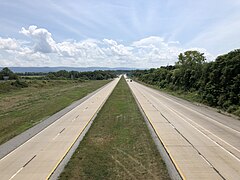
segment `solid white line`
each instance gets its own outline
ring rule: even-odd
[[[13,153],[15,152],[26,143],[28,142],[44,131],[54,124],[58,121],[63,117],[67,115],[67,114],[71,112],[81,105],[82,105],[82,103],[76,107],[68,112],[64,115],[62,116],[54,122],[39,132],[28,140],[12,151],[1,159],[0,160],[0,161],[3,160],[9,156]],[[11,176],[10,180],[11,180],[18,174],[22,171],[25,166],[25,165],[19,169],[16,173]],[[61,132],[57,134],[57,136],[53,139],[56,139],[60,134],[61,133],[66,129],[64,128]],[[111,88],[113,86],[109,86],[113,84],[112,82],[110,83],[104,88],[109,87]],[[92,98],[91,96],[90,98],[84,101],[85,102]],[[103,92],[103,90],[101,90],[97,93],[102,92]],[[36,155],[29,161],[27,162],[30,162]],[[114,90],[115,85],[113,88]],[[106,98],[102,99],[105,100]],[[109,96],[106,97],[108,98]],[[102,101],[104,102],[106,101]]]
[[[9,153],[5,156],[0,159],[0,161],[4,160],[6,158],[22,146],[37,136],[43,132],[47,129],[49,128],[57,122],[64,116],[65,116],[73,111],[78,107],[88,100],[94,97],[95,96],[97,95],[95,94],[93,95],[74,108],[69,111],[58,119],[56,120],[51,124],[45,128],[43,129],[39,132],[26,141],[15,149]],[[97,93],[101,92],[104,89],[110,86],[111,87],[110,85],[112,85],[114,81],[111,81],[111,82],[105,85],[104,88],[100,89]]]
[[[218,136],[214,134],[200,125],[197,123],[193,121],[187,117],[182,114],[173,109],[175,111],[177,112],[175,113],[178,113],[179,114],[193,123],[204,130],[205,131],[209,133],[223,142],[232,148],[239,152],[240,152],[240,150],[235,147],[224,140]]]
[[[220,122],[218,122],[218,121],[203,114],[195,110],[194,110],[191,108],[184,106],[181,104],[175,101],[174,101],[171,99],[163,95],[158,92],[156,92],[150,88],[146,87],[145,87],[146,89],[154,93],[155,94],[160,96],[170,101],[183,107],[195,113],[199,114],[199,115],[208,119],[211,121],[212,121],[222,126],[238,133],[240,133],[240,131],[239,131],[228,126]],[[143,84],[142,86],[144,87]]]
[[[22,171],[23,167],[22,167],[12,176],[11,177],[9,180],[12,180],[18,173]]]
[[[158,99],[152,95],[150,93],[150,97],[151,95],[154,98],[161,104],[165,107],[167,108],[179,117],[184,121],[194,128],[196,130],[199,132],[215,144],[225,151],[237,160],[240,161],[240,159],[236,156],[231,153],[226,149],[220,145],[215,141],[209,137],[193,125],[183,118],[185,118],[190,119],[188,118],[183,115],[180,116],[179,114],[182,114],[178,112],[170,107],[163,104],[158,100],[160,99]],[[222,140],[222,139],[215,135],[215,136],[221,140],[225,143],[234,148],[235,150],[235,147],[234,147],[226,142],[227,141]],[[240,152],[237,148],[236,150]],[[206,128],[201,127],[204,129]]]
[[[230,144],[221,138],[205,128],[194,121],[187,117],[181,113],[170,107],[165,105],[162,103],[161,102],[159,99],[154,96],[150,94],[150,96],[151,96],[161,104],[167,108],[170,109],[176,113],[180,115],[184,118],[189,120],[191,122],[197,126],[201,128],[205,131],[209,133],[213,136],[220,140],[221,141],[235,150],[239,152],[240,152],[240,150],[234,146]]]

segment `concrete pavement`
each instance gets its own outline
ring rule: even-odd
[[[0,160],[0,172],[1,176],[0,179],[25,179],[48,179],[61,161],[71,148],[82,132],[91,120],[92,118],[109,96],[118,82],[119,78],[114,80],[107,85],[102,89],[85,101],[75,108],[70,111],[46,128]]]
[[[128,82],[129,85],[132,91],[155,131],[169,155],[176,168],[183,179],[240,179],[240,121],[213,111],[206,108],[194,105],[186,101],[165,94],[135,82]]]

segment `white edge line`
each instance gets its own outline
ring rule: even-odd
[[[23,167],[21,167],[14,175],[13,174],[9,180],[12,180],[18,173],[22,171]]]
[[[58,119],[56,120],[48,126],[47,127],[43,129],[39,132],[26,141],[15,149],[9,153],[1,159],[0,160],[1,161],[8,157],[9,156],[13,153],[18,149],[22,147],[23,145],[27,143],[38,135],[45,131],[45,130],[49,128],[57,122],[64,116],[68,114],[74,110],[83,103],[87,101],[86,100],[88,100],[94,96],[97,94],[95,94],[93,95],[87,99],[77,106],[69,111]],[[103,87],[107,87],[111,84],[112,84],[113,81],[110,82]],[[104,88],[102,89],[100,89],[100,91],[104,89],[106,89]]]

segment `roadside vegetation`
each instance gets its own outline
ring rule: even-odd
[[[153,85],[161,89],[192,101],[200,102],[207,105],[218,108],[238,116],[240,116],[240,49],[229,52],[229,53],[224,55],[218,56],[215,61],[210,62],[206,62],[204,54],[197,51],[186,51],[185,53],[181,53],[178,58],[178,62],[173,66],[169,66],[146,70],[137,70],[132,73],[133,78],[140,81],[148,84]]]
[[[17,79],[3,82],[0,82],[0,144],[1,144],[31,127],[64,108],[69,105],[73,102],[84,97],[89,93],[99,88],[109,82],[111,80],[104,80],[100,81],[94,80],[89,81],[75,80],[29,80],[25,81]]]
[[[19,79],[17,78],[19,77],[8,68],[7,67],[3,68],[0,72],[0,80],[4,80],[4,79],[8,80]]]
[[[59,79],[63,80],[72,79],[77,80],[75,79],[82,80],[104,80],[114,78],[116,77],[116,73],[113,71],[101,71],[101,70],[85,72],[71,71],[61,70],[56,72],[42,73],[37,73],[31,72],[21,73],[17,73],[21,78],[26,79],[33,79],[52,80],[59,80]]]
[[[66,179],[143,179],[170,179],[164,163],[153,141],[148,129],[128,86],[124,78],[122,78],[105,104],[98,114],[91,127],[71,158],[61,175],[59,179],[63,180]]]
[[[9,91],[28,87],[28,85],[32,83],[33,82],[37,83],[37,81],[32,81],[35,80],[46,80],[41,82],[46,82],[49,80],[76,80],[80,82],[86,81],[89,80],[106,80],[116,78],[118,73],[113,71],[98,71],[84,72],[70,71],[62,70],[55,72],[44,73],[40,72],[31,72],[19,73],[15,73],[8,68],[6,67],[0,71],[0,93],[9,92]]]

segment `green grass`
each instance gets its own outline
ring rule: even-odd
[[[180,90],[176,90],[176,91],[168,89],[169,88],[161,88],[156,85],[147,84],[147,83],[140,81],[136,79],[133,79],[137,82],[144,85],[152,88],[166,93],[172,95],[186,100],[192,102],[199,102],[200,104],[201,100],[201,99],[198,93],[196,92],[192,92]]]
[[[48,81],[37,80],[33,81],[27,81],[28,87],[24,88],[14,89],[4,93],[0,93],[0,145],[10,139],[24,131],[38,123],[69,105],[73,102],[85,96],[89,93],[99,88],[105,84],[110,81],[88,81],[84,82],[67,80],[60,80],[54,81],[52,80]]]
[[[199,94],[196,92],[192,92],[180,90],[174,90],[176,91],[166,88],[161,88],[155,85],[151,85],[143,82],[136,79],[134,79],[135,81],[140,83],[144,85],[152,88],[166,93],[177,97],[188,101],[191,102],[203,104],[210,107],[208,103],[204,102],[201,98],[200,94]],[[213,107],[211,108],[215,108],[217,112],[222,113],[229,116],[233,116],[238,119],[240,120],[240,106],[234,105],[236,106],[230,106],[227,110],[220,107]]]
[[[69,162],[60,176],[60,180],[71,179],[170,179],[164,163],[153,141],[148,129],[135,101],[125,80],[122,78],[113,92],[97,116],[88,132],[73,155]]]

